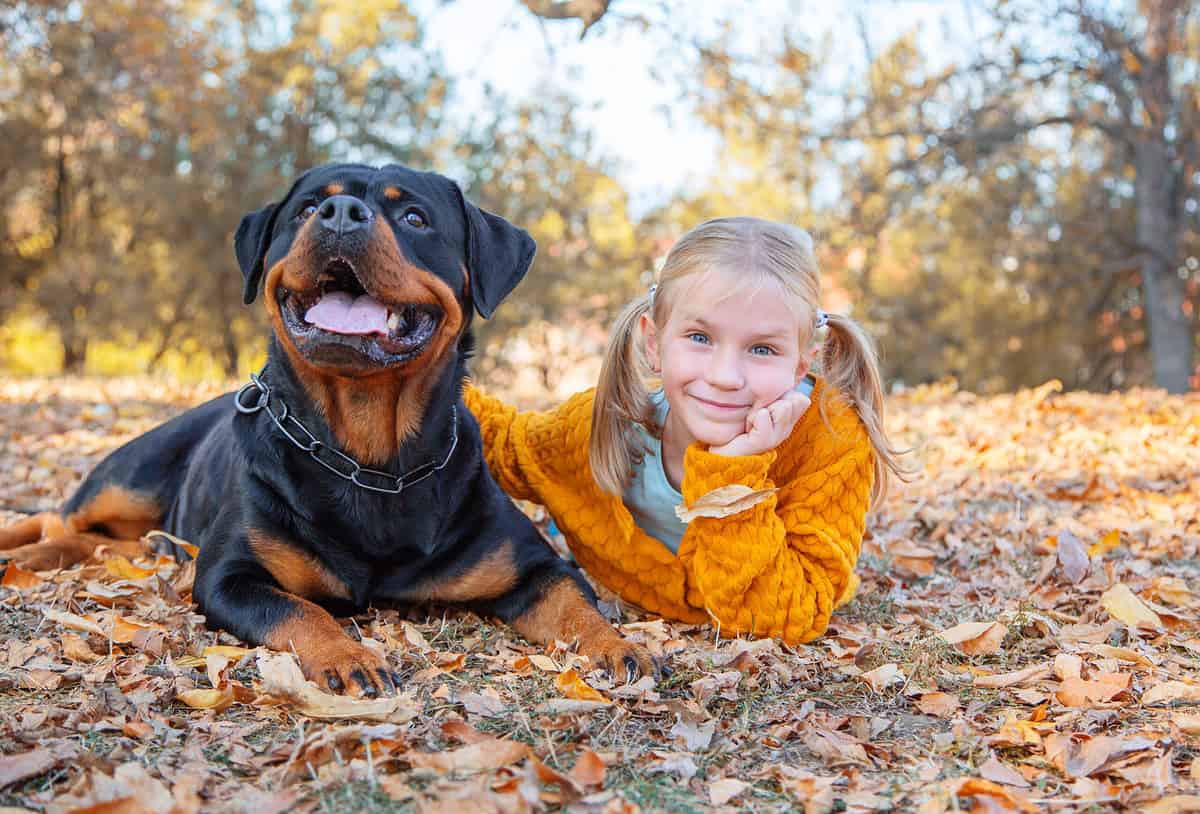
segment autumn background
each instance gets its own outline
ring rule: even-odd
[[[231,237],[242,214],[281,194],[298,170],[331,160],[396,161],[454,176],[477,202],[532,231],[540,249],[532,272],[481,333],[475,371],[488,387],[525,406],[544,405],[594,382],[609,320],[623,301],[646,288],[672,240],[705,217],[741,212],[802,224],[817,237],[828,309],[849,311],[879,339],[888,383],[888,429],[921,472],[871,515],[858,596],[835,614],[827,637],[796,650],[646,618],[607,597],[603,607],[626,634],[671,660],[672,678],[619,689],[565,648],[535,649],[503,627],[467,614],[373,610],[348,624],[389,653],[408,690],[400,705],[331,721],[336,703],[306,696],[273,658],[205,628],[190,602],[190,566],[150,557],[37,574],[8,566],[0,579],[0,804],[36,811],[851,811],[1200,811],[1200,596],[1200,372],[1195,345],[1200,282],[1200,3],[1175,0],[754,1],[602,0],[20,0],[0,10],[0,524],[57,504],[116,445],[232,385],[263,361],[266,325],[260,310],[243,306]]]

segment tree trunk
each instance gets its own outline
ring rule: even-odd
[[[63,373],[73,375],[78,375],[82,373],[86,359],[86,340],[72,335],[63,337],[64,354],[63,359]]]
[[[1186,296],[1186,281],[1177,274],[1179,238],[1179,220],[1174,215],[1175,178],[1166,144],[1144,133],[1135,148],[1136,181],[1135,188],[1137,216],[1136,236],[1142,258],[1141,277],[1155,383],[1173,393],[1187,392],[1192,374],[1193,332],[1184,307]]]

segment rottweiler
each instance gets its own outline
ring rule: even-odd
[[[0,550],[27,568],[59,567],[90,557],[101,543],[116,553],[138,553],[144,533],[159,528],[199,546],[193,595],[210,628],[223,628],[248,642],[298,654],[305,676],[330,689],[371,697],[395,692],[399,681],[385,659],[349,636],[331,613],[359,612],[370,604],[453,603],[505,621],[530,640],[575,642],[580,652],[622,678],[662,669],[645,649],[625,641],[599,614],[594,593],[577,569],[558,557],[490,476],[483,459],[479,426],[460,398],[473,342],[473,311],[486,319],[528,271],[536,248],[528,233],[477,207],[446,177],[397,165],[335,164],[312,169],[299,177],[284,198],[243,217],[234,240],[248,306],[261,288],[272,328],[266,366],[241,389],[195,408],[120,447],[100,463],[58,513],[31,516],[0,533]]]

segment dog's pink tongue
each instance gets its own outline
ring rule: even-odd
[[[343,334],[362,335],[377,333],[386,335],[388,331],[387,323],[388,315],[387,308],[369,295],[364,294],[356,298],[345,292],[332,292],[325,295],[305,313],[305,321],[327,331]]]

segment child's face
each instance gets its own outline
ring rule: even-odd
[[[729,295],[735,288],[735,278],[725,272],[709,272],[674,302],[665,325],[659,331],[649,317],[643,317],[642,328],[650,361],[660,368],[665,395],[669,405],[668,434],[684,447],[694,441],[711,446],[723,445],[746,431],[746,418],[752,411],[769,404],[795,386],[808,370],[810,357],[802,352],[799,319],[789,305],[791,296],[775,281],[766,281],[759,287]]]

